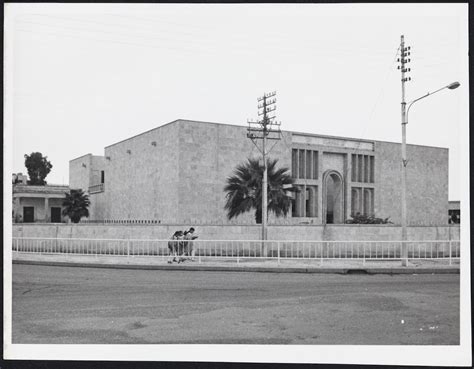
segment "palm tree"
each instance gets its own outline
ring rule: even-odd
[[[249,211],[255,210],[255,219],[257,224],[262,223],[262,196],[263,164],[257,159],[249,158],[247,162],[239,165],[236,167],[232,176],[227,178],[227,183],[223,190],[227,192],[225,208],[227,211],[227,216],[229,220],[242,214]],[[277,217],[285,215],[289,212],[291,201],[291,196],[286,192],[296,190],[293,186],[294,180],[292,179],[288,168],[276,168],[277,159],[267,159],[268,197],[268,203],[267,208],[268,212],[273,212]]]
[[[78,223],[82,217],[88,217],[89,215],[88,206],[90,205],[90,201],[87,194],[83,193],[82,189],[75,190],[71,189],[69,193],[65,193],[66,196],[63,202],[64,210],[63,208],[62,214],[69,217],[73,223]]]

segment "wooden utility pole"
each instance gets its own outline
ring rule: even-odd
[[[274,98],[277,92],[272,92],[270,93],[266,93],[257,99],[260,104],[258,106],[259,110],[257,114],[263,118],[256,121],[248,120],[247,137],[251,139],[252,141],[262,154],[263,164],[262,193],[262,239],[264,242],[267,238],[267,203],[268,199],[267,160],[267,155],[273,146],[268,151],[268,144],[267,140],[280,140],[281,138],[280,123],[275,121],[275,117],[268,114],[276,110],[276,98]],[[262,140],[262,145],[261,150],[255,141]]]

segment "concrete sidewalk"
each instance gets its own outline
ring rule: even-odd
[[[321,260],[282,260],[278,261],[273,259],[266,260],[246,259],[227,259],[203,258],[195,261],[187,260],[182,263],[167,264],[167,257],[116,256],[78,255],[44,254],[13,253],[13,263],[78,267],[111,268],[138,269],[165,270],[210,271],[255,272],[290,273],[324,273],[347,274],[459,274],[460,270],[459,260],[454,259],[451,266],[448,260],[410,260],[408,267],[402,267],[400,261],[368,261],[364,263],[360,260],[324,260],[321,264]]]

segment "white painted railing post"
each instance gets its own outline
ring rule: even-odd
[[[277,263],[279,266],[280,262],[280,242],[277,242]]]
[[[452,242],[450,239],[449,244],[449,264],[451,267],[452,263]]]
[[[363,266],[367,265],[366,264],[366,258],[365,253],[366,255],[366,251],[365,242],[363,245]]]
[[[320,247],[320,266],[324,265],[323,264],[323,252],[324,248],[323,245],[324,247],[323,243],[319,243]]]
[[[408,264],[408,249],[406,249],[404,248],[406,244],[405,241],[402,240],[400,243],[401,247],[401,254],[402,266],[407,266]],[[402,252],[405,250],[407,252]],[[426,253],[425,251],[425,255],[426,257]]]
[[[131,256],[130,255],[130,238],[127,243],[127,257]]]

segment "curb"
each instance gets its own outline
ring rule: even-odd
[[[418,268],[414,267],[400,268],[308,268],[282,267],[241,267],[231,266],[227,267],[217,266],[190,266],[182,265],[178,266],[170,265],[121,264],[108,264],[86,263],[57,262],[49,261],[17,260],[12,260],[13,264],[44,265],[50,266],[71,267],[101,268],[120,269],[160,270],[183,271],[202,271],[235,272],[292,273],[329,274],[365,275],[386,274],[392,275],[401,274],[460,274],[460,268]]]

